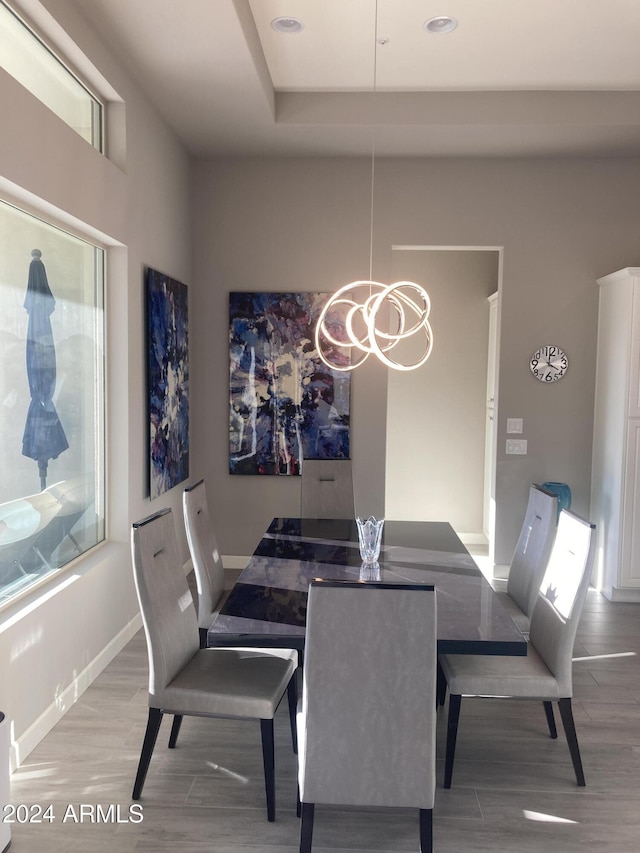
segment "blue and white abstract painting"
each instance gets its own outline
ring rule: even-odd
[[[312,293],[232,292],[230,298],[230,471],[234,474],[300,475],[302,459],[350,459],[350,374],[329,369],[319,358],[314,341],[315,325],[329,294]]]
[[[153,269],[147,270],[148,374],[150,440],[150,498],[156,498],[189,477],[189,362],[188,339],[188,293],[187,286]]]

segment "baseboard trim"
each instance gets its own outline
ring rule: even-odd
[[[640,603],[640,589],[626,588],[618,588],[615,587],[602,590],[603,595],[609,600],[613,602],[632,603]]]
[[[458,532],[458,536],[464,545],[480,546],[484,546],[488,548],[488,539],[484,533],[470,532]]]
[[[30,753],[44,738],[103,670],[134,636],[142,626],[142,619],[139,612],[99,653],[73,680],[56,698],[49,706],[19,738],[10,745],[10,773],[17,769]]]
[[[493,577],[500,579],[507,579],[509,574],[510,564],[494,564],[493,569]]]

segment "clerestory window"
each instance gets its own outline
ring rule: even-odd
[[[0,0],[0,66],[100,152],[103,150],[102,104],[44,41],[4,1]]]

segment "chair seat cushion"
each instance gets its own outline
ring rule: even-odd
[[[223,648],[199,650],[167,687],[155,694],[149,694],[149,705],[169,713],[193,715],[209,715],[268,719],[273,718],[279,702],[297,666],[297,653],[287,649]]]
[[[470,655],[440,655],[439,660],[451,694],[455,695],[478,696],[514,697],[549,700],[560,698],[558,682],[534,648],[528,643],[527,656]]]

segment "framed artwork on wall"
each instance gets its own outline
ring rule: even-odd
[[[188,291],[187,286],[149,267],[146,272],[148,344],[147,362],[150,465],[150,498],[156,498],[189,477],[189,362],[188,339]]]
[[[350,373],[331,370],[319,358],[314,342],[315,323],[330,294],[318,293],[231,292],[229,305],[230,319],[229,465],[231,474],[299,475],[303,459],[350,459]]]

